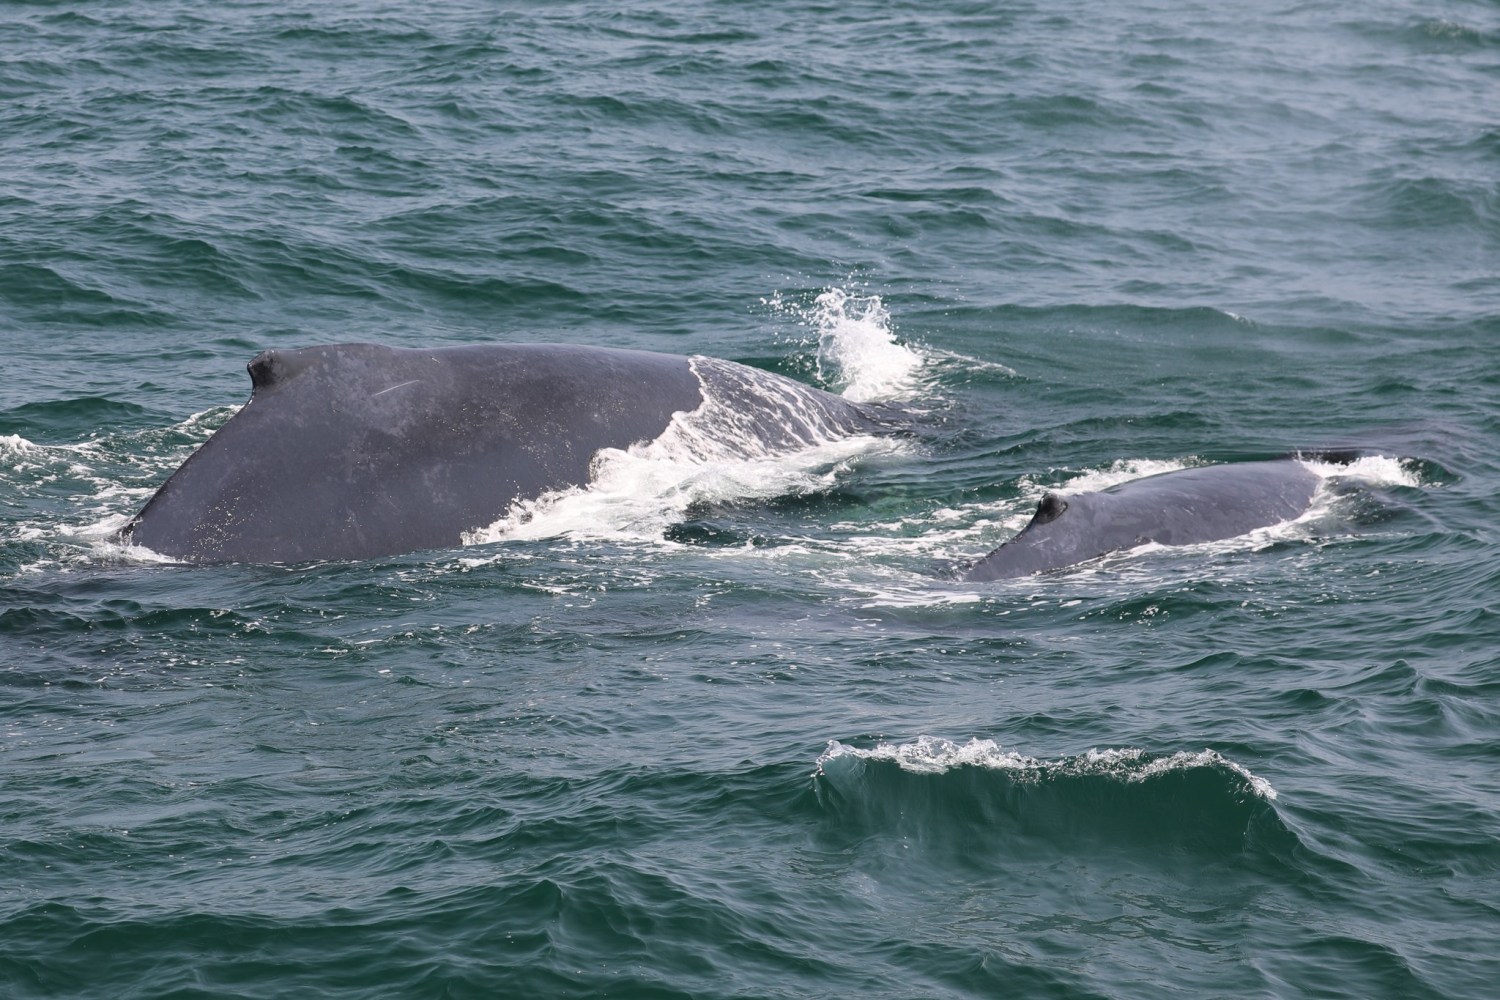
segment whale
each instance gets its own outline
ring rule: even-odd
[[[1143,477],[1101,491],[1070,494],[1046,492],[1029,522],[1019,533],[962,571],[959,578],[968,583],[1020,578],[1073,567],[1113,553],[1149,543],[1178,546],[1223,540],[1294,519],[1308,510],[1322,478],[1299,459],[1288,458],[1195,467]]]
[[[567,344],[495,344],[419,349],[351,343],[265,351],[249,362],[251,398],[177,469],[120,532],[121,541],[177,561],[196,563],[288,563],[365,559],[460,546],[467,533],[496,523],[517,503],[588,482],[599,453],[655,441],[672,425],[716,405],[715,433],[760,450],[792,450],[837,436],[891,431],[889,415],[786,377],[717,359]]]

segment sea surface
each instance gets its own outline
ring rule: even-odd
[[[1482,998],[1500,996],[1500,13],[1494,2],[707,2],[4,2],[0,20],[0,997]],[[542,498],[452,550],[300,566],[182,566],[119,542],[118,529],[249,394],[244,364],[259,351],[349,341],[411,346],[551,341],[727,358],[910,413],[912,430],[781,453],[644,446],[602,457],[593,488]],[[1140,549],[1022,581],[964,584],[957,571],[1023,527],[1044,491],[1100,489],[1156,472],[1295,452],[1325,478],[1308,515],[1225,543]]]

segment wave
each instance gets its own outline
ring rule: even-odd
[[[0,412],[0,435],[25,435],[76,439],[96,435],[101,427],[145,425],[152,414],[145,407],[100,396],[84,396],[73,398],[25,403]]]
[[[908,743],[881,743],[862,749],[832,739],[817,762],[814,780],[827,812],[863,835],[889,833],[934,843],[988,840],[995,849],[1053,851],[1090,845],[1156,853],[1187,851],[1229,854],[1271,846],[1282,848],[1293,837],[1272,806],[1277,793],[1270,783],[1212,749],[1159,754],[1137,748],[1095,749],[1073,756],[1046,760],[1006,750],[993,740],[973,739],[965,743],[925,736]]]

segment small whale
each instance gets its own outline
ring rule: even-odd
[[[1307,510],[1322,478],[1294,457],[1274,460],[1195,467],[1141,478],[1100,491],[1067,495],[1049,492],[1041,500],[1031,521],[1021,532],[963,571],[962,580],[975,582],[1017,578],[1073,566],[1118,551],[1149,543],[1177,546],[1227,539],[1298,517]]]

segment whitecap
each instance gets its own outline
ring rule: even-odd
[[[1006,771],[1023,780],[1035,780],[1058,775],[1071,777],[1101,775],[1136,784],[1162,774],[1204,768],[1224,768],[1242,777],[1255,795],[1273,801],[1278,794],[1268,781],[1212,749],[1175,752],[1169,755],[1153,755],[1140,748],[1092,748],[1079,755],[1048,760],[1006,750],[995,740],[972,738],[965,743],[923,735],[908,743],[881,742],[870,748],[857,748],[832,739],[817,760],[817,775],[823,775],[828,764],[843,758],[894,763],[903,770],[919,774],[939,774],[964,766]]]

